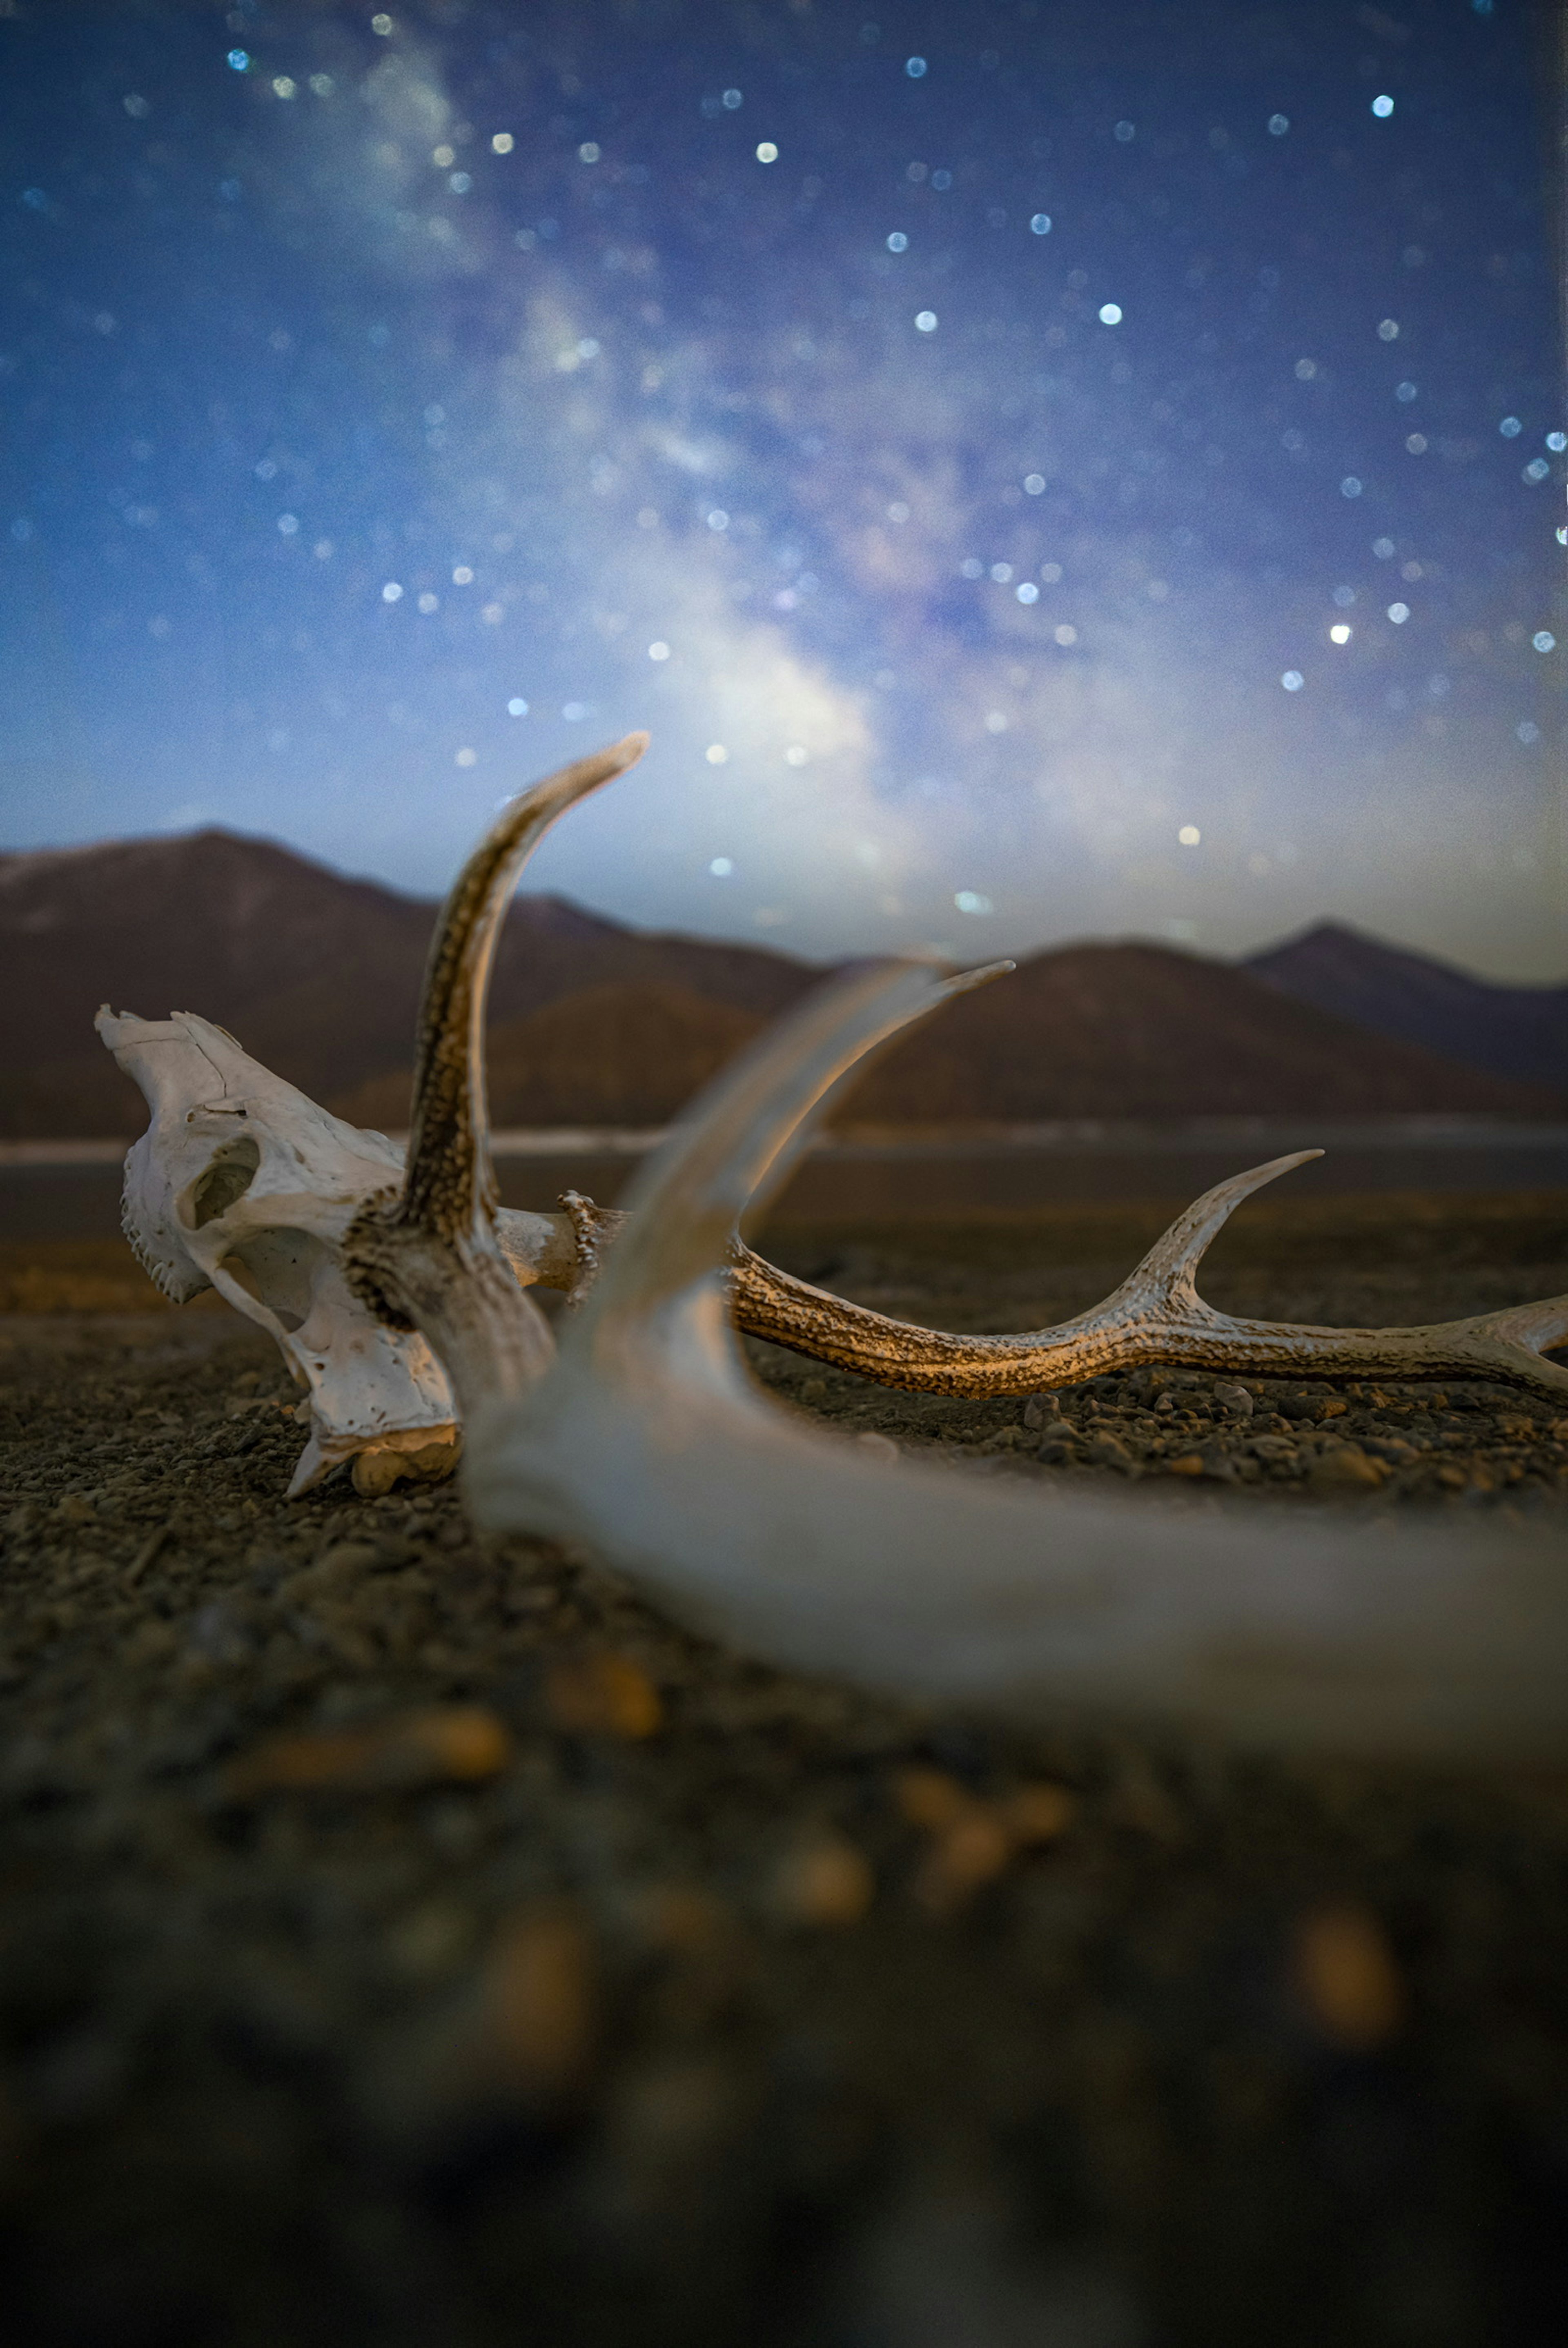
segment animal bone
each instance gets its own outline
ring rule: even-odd
[[[352,1460],[356,1487],[365,1495],[387,1489],[403,1476],[434,1480],[454,1470],[461,1443],[447,1376],[421,1337],[385,1328],[342,1282],[342,1235],[366,1200],[401,1179],[405,1154],[384,1135],[346,1125],[249,1056],[225,1030],[186,1012],[155,1023],[102,1006],[95,1023],[101,1038],[148,1099],[153,1122],[127,1156],[120,1222],[138,1260],[164,1296],[181,1303],[211,1287],[275,1339],[297,1382],[309,1389],[312,1435],[289,1488],[289,1498],[309,1490],[339,1463]],[[614,1235],[621,1218],[571,1195],[571,1205],[555,1215],[497,1210],[498,1225],[518,1284],[577,1288],[586,1269],[580,1234]]]
[[[402,1157],[384,1137],[347,1127],[249,1057],[224,1030],[187,1013],[154,1023],[102,1007],[95,1024],[105,1043],[150,1102],[153,1121],[126,1157],[121,1223],[139,1260],[165,1296],[181,1303],[210,1286],[274,1338],[310,1401],[310,1437],[289,1488],[294,1498],[351,1457],[359,1489],[385,1488],[397,1472],[445,1474],[455,1461],[459,1438],[447,1378],[422,1336],[381,1326],[344,1283],[341,1236],[366,1193],[399,1179]]]
[[[490,1226],[478,1014],[488,952],[455,934],[448,958],[462,968],[443,1043],[438,1016],[427,1028],[419,1080],[440,1107],[423,1120],[400,1195],[368,1206],[345,1243],[356,1290],[421,1325],[449,1367],[468,1424],[467,1498],[482,1524],[585,1542],[689,1620],[780,1664],[828,1671],[920,1697],[981,1702],[1025,1716],[1078,1711],[1222,1732],[1253,1744],[1445,1756],[1559,1751],[1568,1735],[1568,1581],[1558,1554],[1498,1529],[1359,1526],[1329,1518],[1171,1519],[1124,1496],[1013,1496],[951,1471],[869,1460],[856,1444],[810,1428],[753,1387],[729,1323],[720,1265],[737,1219],[757,1189],[782,1179],[825,1092],[870,1047],[943,1000],[943,983],[924,968],[862,973],[810,1000],[726,1074],[639,1177],[630,1220],[552,1364],[538,1346]]]
[[[144,1269],[170,1301],[183,1302],[210,1286],[276,1340],[297,1382],[309,1389],[311,1434],[288,1490],[295,1498],[349,1459],[361,1493],[385,1491],[403,1475],[433,1478],[451,1473],[461,1445],[448,1378],[421,1334],[381,1323],[344,1282],[342,1237],[367,1197],[385,1192],[403,1177],[404,1155],[385,1136],[347,1126],[251,1058],[224,1029],[185,1012],[154,1023],[103,1006],[95,1023],[101,1038],[148,1099],[153,1121],[126,1158],[121,1226]],[[541,1281],[571,1290],[583,1276],[578,1235],[616,1227],[617,1220],[580,1200],[556,1216],[500,1210],[515,1284]],[[577,791],[620,773],[640,754],[645,736],[570,768]],[[520,838],[510,849],[512,879],[553,816],[536,792]],[[490,911],[498,926],[511,890],[510,881]],[[438,981],[434,959],[425,994],[428,1013]]]

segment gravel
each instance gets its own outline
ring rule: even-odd
[[[273,1354],[222,1314],[15,1317],[0,1350],[5,1561],[0,1634],[0,2258],[9,2277],[6,2340],[72,2348],[244,2348],[759,2343],[770,2348],[1507,2348],[1558,2336],[1568,2284],[1568,1794],[1560,1776],[1476,1780],[1272,1762],[1082,1732],[1023,1735],[766,1670],[675,1629],[618,1578],[552,1543],[476,1539],[450,1486],[360,1500],[341,1479],[293,1505],[281,1497],[303,1437]],[[761,1346],[758,1371],[790,1405],[961,1474],[1118,1482],[1152,1509],[1508,1509],[1568,1524],[1568,1419],[1501,1387],[1328,1386],[1146,1373],[1019,1405],[905,1398]],[[796,1264],[888,1308],[973,1326],[1045,1321],[1101,1279],[1098,1264],[1029,1269],[988,1239],[799,1248]],[[1429,1318],[1538,1292],[1505,1264],[1369,1248],[1361,1269],[1240,1267],[1229,1301],[1286,1313],[1309,1292],[1342,1318]]]

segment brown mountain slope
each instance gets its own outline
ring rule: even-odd
[[[1416,1045],[1396,1042],[1290,998],[1242,970],[1151,944],[1073,946],[1035,958],[998,983],[953,1004],[874,1069],[845,1108],[848,1121],[896,1124],[1303,1113],[1351,1116],[1428,1112],[1553,1115],[1568,1107],[1562,1096],[1460,1066]]]
[[[232,1029],[255,1056],[321,1099],[406,1065],[435,906],[365,881],[347,880],[269,842],[213,831],[0,858],[0,998],[29,1008],[0,1038],[0,1137],[134,1132],[141,1121],[140,1099],[99,1048],[90,1024],[99,1002],[154,1017],[190,1008]],[[797,996],[817,975],[808,965],[757,948],[635,933],[551,896],[518,899],[502,933],[491,1000],[498,1019],[521,1016],[561,998],[606,984],[672,984],[769,1016]]]
[[[1156,946],[1073,947],[1038,957],[991,988],[957,1001],[888,1056],[844,1103],[841,1125],[967,1125],[1068,1118],[1166,1118],[1206,1115],[1562,1114],[1560,1097],[1484,1075],[1293,1001],[1244,972]],[[666,1121],[763,1024],[758,1015],[705,1001],[677,987],[601,987],[490,1031],[491,1114],[496,1126],[655,1125]],[[394,1130],[407,1123],[407,1073],[360,1087],[331,1104],[352,1120]]]
[[[676,984],[601,986],[551,1004],[530,1015],[496,1024],[490,1029],[488,1059],[490,1115],[495,1127],[611,1126],[650,1127],[668,1123],[703,1085],[742,1049],[764,1023],[758,1014],[707,999]],[[350,1121],[385,1131],[405,1128],[408,1121],[409,1079],[404,1072],[376,1077],[329,1104]]]
[[[409,1041],[434,907],[365,881],[348,880],[271,843],[212,831],[0,859],[0,986],[28,1013],[0,1034],[0,1137],[133,1134],[144,1122],[141,1099],[96,1044],[90,1017],[101,1000],[154,1016],[188,1007],[229,1026],[254,1056],[323,1100],[354,1099],[360,1121],[396,1128],[404,1122]],[[857,1123],[985,1123],[1068,1117],[1152,1117],[1209,1114],[1564,1113],[1563,1094],[1489,1074],[1297,1000],[1246,971],[1153,945],[1075,946],[1038,956],[1000,985],[954,1004],[874,1071],[844,1111]],[[635,933],[549,896],[519,900],[503,932],[493,993],[498,1123],[662,1123],[763,1020],[776,1015],[820,975],[807,964],[754,948]]]
[[[1245,968],[1287,994],[1356,1021],[1357,1025],[1510,1077],[1561,1088],[1568,1086],[1568,985],[1513,985],[1484,981],[1449,964],[1394,946],[1340,923],[1324,922],[1248,959]]]

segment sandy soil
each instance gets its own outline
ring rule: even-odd
[[[274,1355],[223,1313],[70,1312],[64,1280],[109,1274],[43,1257],[0,1350],[5,1552],[0,1614],[0,2230],[9,2341],[84,2348],[311,2348],[311,2343],[819,2348],[1521,2348],[1561,2339],[1568,2303],[1568,1779],[1467,1781],[1272,1763],[1118,1736],[1010,1733],[766,1671],[675,1630],[617,1579],[549,1544],[474,1539],[451,1488],[363,1502],[339,1482],[294,1505],[280,1497],[302,1438]],[[801,1409],[976,1458],[960,1473],[1133,1479],[1150,1508],[1508,1509],[1568,1526],[1568,1422],[1501,1389],[1253,1387],[1251,1413],[1180,1378],[1102,1382],[1030,1426],[1022,1407],[913,1401],[759,1348],[758,1371]],[[1449,1316],[1562,1287],[1563,1201],[1328,1203],[1226,1239],[1206,1291],[1238,1309],[1369,1322]],[[1118,1211],[958,1231],[794,1235],[780,1255],[882,1308],[966,1327],[1035,1325],[1103,1293],[1160,1220]]]

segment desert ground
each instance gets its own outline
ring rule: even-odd
[[[1563,2338],[1568,2284],[1568,1771],[1464,1776],[1279,1760],[1067,1723],[1027,1733],[765,1669],[686,1633],[584,1554],[473,1532],[454,1484],[358,1498],[342,1475],[299,1502],[282,1498],[303,1435],[279,1357],[215,1301],[162,1308],[116,1242],[50,1240],[0,1248],[0,2230],[7,2343],[58,2348],[1528,2348]],[[753,1365],[785,1406],[950,1458],[954,1475],[1121,1481],[1151,1510],[1257,1512],[1262,1570],[1271,1511],[1501,1512],[1568,1530],[1568,1413],[1502,1387],[1328,1386],[1141,1372],[1029,1406],[918,1400],[759,1346]],[[1203,1292],[1241,1312],[1365,1324],[1448,1318],[1562,1289],[1568,1194],[1256,1202],[1213,1251]],[[1155,1203],[887,1229],[789,1228],[772,1251],[791,1269],[903,1316],[978,1330],[1041,1325],[1104,1294],[1167,1219]]]

